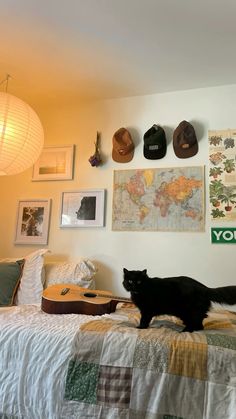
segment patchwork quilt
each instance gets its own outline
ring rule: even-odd
[[[139,315],[136,309],[127,308],[125,320],[112,319],[111,316],[103,316],[99,319],[94,319],[81,325],[73,340],[71,358],[67,369],[63,409],[67,412],[68,418],[131,419],[236,419],[236,313],[225,311],[213,311],[204,322],[204,331],[179,333],[184,326],[175,317],[163,316],[154,319],[150,328],[141,330],[136,328],[139,321]]]

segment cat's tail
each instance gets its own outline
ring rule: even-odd
[[[211,301],[223,304],[223,303],[231,305],[236,304],[236,286],[226,286],[224,287],[212,288],[208,289],[210,290],[210,299]]]

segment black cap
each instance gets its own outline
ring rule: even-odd
[[[145,158],[148,159],[160,159],[164,157],[166,153],[167,147],[165,132],[163,128],[161,126],[154,124],[144,135],[144,142],[143,153]]]

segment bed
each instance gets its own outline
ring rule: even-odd
[[[111,419],[115,418],[166,419],[236,419],[236,313],[224,311],[213,311],[205,321],[205,331],[190,333],[180,333],[182,325],[178,319],[169,316],[155,317],[149,329],[141,330],[136,328],[139,320],[139,312],[133,307],[118,307],[115,313],[98,316],[90,316],[73,314],[57,315],[44,313],[39,304],[0,308],[0,417],[6,419],[59,419],[88,418]]]
[[[182,332],[183,326],[180,320],[172,316],[159,316],[154,318],[149,329],[137,329],[140,316],[138,310],[132,305],[119,303],[114,313],[95,316],[72,314],[49,314],[42,311],[40,301],[28,304],[19,301],[23,295],[26,282],[22,281],[22,286],[17,305],[0,307],[0,419],[7,419],[178,419],[236,419],[236,313],[224,310],[212,310],[204,321],[204,330],[192,333]],[[40,273],[39,280],[43,281]]]

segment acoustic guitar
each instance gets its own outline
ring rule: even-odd
[[[71,313],[91,315],[100,315],[116,311],[116,307],[119,302],[132,303],[132,301],[128,298],[114,296],[110,293],[108,291],[92,290],[71,284],[57,284],[50,286],[43,291],[41,307],[44,312],[51,314],[67,314]]]

